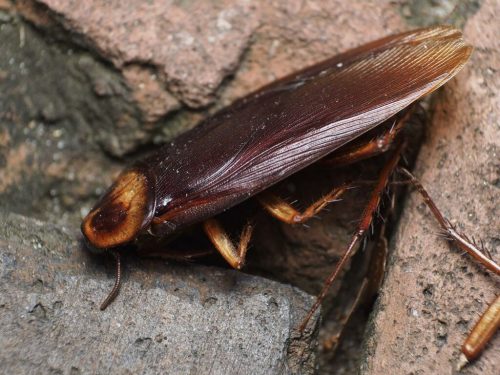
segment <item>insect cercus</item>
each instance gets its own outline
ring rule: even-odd
[[[115,287],[101,306],[103,310],[117,295],[120,282],[120,253],[124,244],[139,244],[147,237],[167,237],[199,222],[217,250],[232,267],[239,269],[244,265],[247,247],[252,235],[252,225],[245,226],[238,244],[233,244],[215,216],[243,201],[255,197],[264,209],[278,219],[291,224],[301,223],[309,219],[346,190],[346,186],[336,187],[301,213],[281,198],[266,191],[269,187],[321,159],[332,157],[331,162],[339,164],[353,163],[389,150],[392,154],[381,171],[358,227],[342,258],[326,281],[324,287],[302,325],[302,330],[324,298],[328,289],[367,231],[392,174],[397,171],[407,178],[407,182],[415,186],[452,242],[467,252],[495,273],[500,274],[500,267],[462,234],[457,232],[441,214],[424,189],[410,172],[398,165],[404,142],[401,131],[415,101],[439,88],[460,71],[472,53],[472,47],[464,42],[460,31],[448,26],[435,26],[386,37],[338,55],[276,81],[237,101],[124,171],[89,213],[82,223],[82,231],[90,247],[116,256],[117,272]],[[464,353],[470,359],[477,355],[484,340],[475,340]],[[498,326],[500,314],[497,302],[492,324],[487,325],[491,336]],[[483,324],[473,337],[485,338]],[[363,137],[369,131],[377,136]]]

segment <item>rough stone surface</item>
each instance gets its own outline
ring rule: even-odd
[[[99,1],[74,1],[45,0],[36,2],[46,6],[66,28],[74,31],[85,37],[86,42],[112,61],[118,68],[130,63],[139,63],[155,66],[171,90],[185,103],[193,107],[208,105],[214,98],[213,94],[227,74],[235,69],[253,31],[258,25],[258,14],[250,1],[228,0],[213,2],[194,2],[134,1],[130,2],[112,1],[103,3]]]
[[[393,254],[369,334],[366,361],[363,366],[364,374],[394,373],[396,367],[399,374],[451,374],[455,368],[462,342],[480,315],[497,295],[500,285],[498,277],[478,266],[467,256],[449,246],[438,236],[435,221],[417,193],[413,193],[406,205],[393,245]],[[470,62],[454,81],[445,87],[438,101],[435,114],[415,172],[420,178],[445,215],[464,232],[483,240],[485,247],[490,250],[494,259],[499,260],[500,198],[500,77],[497,73],[500,67],[500,45],[498,39],[500,28],[496,18],[500,11],[499,2],[486,1],[475,16],[468,21],[465,28],[465,38],[476,47]],[[463,374],[497,374],[500,361],[500,337],[498,333],[478,361],[463,370]]]
[[[313,301],[312,297],[295,288],[238,272],[193,265],[171,265],[155,260],[137,260],[127,267],[123,288],[117,300],[104,312],[99,311],[97,303],[112,287],[103,264],[89,254],[76,239],[75,231],[17,215],[0,213],[0,360],[2,373],[59,373],[156,374],[166,372],[174,374],[197,373],[230,374],[312,374],[314,369],[314,335],[310,329],[301,336],[294,330]]]

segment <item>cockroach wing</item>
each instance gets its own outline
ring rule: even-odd
[[[460,31],[446,26],[438,26],[404,33],[379,40],[339,55],[277,81],[238,101],[164,147],[141,164],[141,168],[155,177],[156,212],[152,227],[164,232],[198,221],[222,211],[261,191],[321,158],[366,132],[399,112],[416,100],[440,87],[460,70],[469,58],[472,48],[464,42]]]

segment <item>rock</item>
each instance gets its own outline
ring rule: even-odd
[[[102,313],[96,304],[111,288],[111,267],[105,267],[104,258],[92,256],[83,248],[77,231],[13,214],[0,213],[0,326],[0,359],[3,373],[134,373],[155,374],[167,371],[173,374],[190,373],[275,374],[290,373],[310,374],[314,373],[316,316],[312,328],[301,335],[294,330],[313,302],[312,297],[295,288],[239,272],[203,266],[171,264],[154,260],[129,259],[125,268],[124,285],[116,301]]]
[[[393,253],[369,333],[363,374],[393,373],[396,367],[401,374],[451,374],[456,366],[463,341],[481,314],[498,293],[499,279],[438,236],[439,228],[417,192],[413,192],[405,207],[393,244]],[[500,68],[500,45],[496,37],[500,32],[496,16],[500,10],[498,2],[485,1],[475,16],[468,21],[465,30],[465,38],[477,48],[470,61],[458,77],[445,87],[438,101],[435,114],[415,172],[446,217],[466,233],[484,241],[484,246],[490,250],[494,259],[499,260],[500,192],[498,182],[500,178],[500,129],[497,124],[500,113],[500,76],[493,73]],[[500,337],[498,333],[478,361],[463,370],[463,374],[497,374],[500,354]]]
[[[45,0],[33,2],[38,6],[43,5],[66,28],[84,36],[85,44],[95,49],[119,68],[131,63],[137,63],[154,67],[168,85],[168,89],[186,104],[194,108],[205,106],[213,102],[215,92],[225,77],[235,69],[252,33],[258,24],[258,13],[253,5],[247,1],[229,0],[215,3],[209,2],[171,2],[153,1],[145,3],[140,1],[109,3],[104,4],[98,1],[72,1]]]

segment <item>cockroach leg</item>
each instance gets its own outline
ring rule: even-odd
[[[257,196],[257,200],[264,209],[275,218],[288,224],[295,224],[304,223],[323,209],[330,203],[338,199],[350,186],[348,183],[339,187],[334,188],[328,193],[313,203],[302,212],[298,211],[290,204],[281,198],[270,192],[265,191]]]
[[[400,167],[398,170],[409,178],[407,182],[413,185],[421,195],[425,204],[427,205],[438,222],[446,234],[448,239],[458,246],[462,250],[466,252],[488,269],[498,275],[500,275],[500,266],[488,256],[488,252],[478,246],[475,242],[470,240],[465,234],[459,233],[447,219],[441,213],[428,193],[418,179],[405,168]]]
[[[320,161],[322,165],[333,166],[336,168],[344,166],[385,153],[395,142],[413,110],[408,110],[405,115],[395,121],[393,126],[381,134],[374,138],[362,143],[355,143],[352,145],[345,146],[337,151],[336,151]]]
[[[500,296],[497,296],[496,298],[481,317],[474,327],[465,341],[461,349],[462,353],[456,370],[460,371],[467,363],[476,359],[480,354],[486,345],[495,333],[500,327]]]
[[[370,265],[353,302],[352,303],[347,313],[343,315],[339,323],[339,327],[338,331],[323,341],[323,350],[329,351],[331,356],[333,356],[339,344],[345,329],[355,311],[363,304],[367,302],[372,301],[377,294],[382,283],[384,277],[388,252],[388,242],[386,236],[385,224],[382,224],[378,234],[379,236],[375,246],[370,256],[369,265]]]
[[[168,249],[163,248],[152,251],[149,251],[139,254],[144,257],[159,258],[167,260],[172,260],[182,262],[191,262],[199,258],[203,258],[208,256],[214,254],[214,250],[212,248],[206,249],[200,249],[185,251],[187,250],[182,250]]]
[[[401,167],[397,170],[410,179],[402,183],[408,183],[413,185],[421,195],[425,204],[427,205],[445,233],[447,239],[451,241],[491,271],[498,275],[500,274],[500,266],[492,259],[488,250],[481,245],[481,247],[476,244],[474,240],[470,240],[466,235],[457,231],[447,218],[445,218],[423,186],[415,176],[405,168]],[[460,371],[467,363],[477,358],[491,338],[500,326],[500,295],[489,307],[475,326],[462,346],[462,354],[457,367]]]
[[[370,266],[367,272],[366,278],[369,280],[368,288],[366,292],[367,298],[374,298],[378,293],[382,284],[385,275],[387,259],[388,255],[388,242],[386,237],[386,233],[385,224],[383,224],[380,232],[380,236],[372,253],[370,261]]]
[[[239,242],[237,247],[235,247],[228,235],[217,219],[212,218],[207,220],[203,224],[203,228],[207,236],[218,251],[231,266],[236,269],[240,269],[243,267],[249,242],[253,231],[253,226],[249,223],[245,226],[241,234]]]
[[[113,251],[109,252],[113,255],[116,261],[115,283],[112,289],[106,298],[102,303],[100,306],[100,310],[102,311],[106,309],[113,300],[115,299],[119,292],[121,284],[121,260],[119,252],[115,251]]]
[[[361,286],[358,290],[356,297],[349,309],[347,313],[343,316],[339,323],[340,327],[339,331],[327,339],[323,341],[323,349],[331,352],[335,352],[337,348],[345,328],[352,316],[363,300],[365,296],[369,286],[369,282],[368,278],[364,278],[362,282]]]
[[[319,307],[324,299],[330,287],[337,278],[340,272],[354,253],[356,246],[364,236],[372,223],[374,214],[379,206],[382,195],[388,184],[391,176],[399,161],[404,143],[399,143],[396,149],[380,173],[379,178],[373,190],[369,200],[364,210],[358,227],[341,259],[336,265],[334,269],[325,282],[323,288],[317,297],[316,301],[299,327],[300,331],[303,332],[308,322],[315,312]]]

